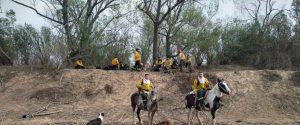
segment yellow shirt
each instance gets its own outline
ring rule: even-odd
[[[205,77],[204,80],[205,78],[204,83],[199,83],[201,82],[197,79],[194,80],[192,88],[193,88],[194,93],[198,93],[197,92],[199,89],[204,90],[206,90],[209,86],[209,82]]]
[[[172,59],[166,59],[165,63],[164,61],[164,66],[169,67],[171,67],[173,63]]]
[[[111,63],[113,66],[118,65],[119,65],[119,63],[118,58],[114,58]]]
[[[160,59],[161,60],[156,60],[155,65],[162,65],[163,63],[164,62]]]
[[[141,61],[141,56],[139,52],[137,51],[134,52],[134,57],[135,61]]]
[[[76,60],[75,63],[76,67],[77,65],[81,66],[84,66],[82,62],[82,60]]]
[[[189,62],[192,62],[192,58],[190,57],[189,56],[187,61]]]
[[[151,83],[143,83],[143,78],[141,81],[140,79],[136,85],[137,88],[141,85],[143,91],[147,91],[148,92],[152,90],[153,86],[154,85],[150,82]]]
[[[185,60],[186,58],[185,54],[182,52],[180,52],[179,55],[178,55],[180,60]]]

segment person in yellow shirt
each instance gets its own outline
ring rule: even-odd
[[[159,72],[163,64],[163,62],[161,58],[162,57],[158,57],[158,58],[155,62],[154,67],[153,65],[154,71],[158,71]]]
[[[149,94],[152,90],[154,87],[149,78],[149,74],[145,74],[143,79],[139,80],[137,84],[136,85],[137,89],[138,87],[138,92],[140,97],[139,98],[140,101],[137,102],[141,103],[144,103],[144,107],[145,106],[147,102],[147,98]],[[140,105],[139,103],[138,105]]]
[[[85,69],[85,68],[81,59],[82,58],[77,58],[79,59],[76,59],[74,63],[75,65],[75,69]]]
[[[185,66],[186,61],[186,57],[184,52],[182,52],[184,51],[180,49],[178,54],[179,62],[180,60],[179,65],[181,72],[183,67],[184,66]]]
[[[192,57],[189,53],[186,60],[186,64],[185,62],[186,65],[185,66],[190,70],[188,71],[192,72]]]
[[[196,105],[196,101],[200,98],[202,98],[200,103],[202,108],[203,106],[204,108],[204,99],[206,96],[206,92],[209,88],[209,82],[207,78],[205,78],[203,72],[199,72],[198,77],[194,80],[192,88],[193,89],[193,93],[195,96],[195,103]]]
[[[119,61],[117,57],[114,57],[112,60],[111,65],[112,63],[112,69],[115,70],[119,69],[119,65],[120,65]]]
[[[192,62],[192,59],[191,55],[188,55],[186,61],[186,67],[190,67]]]
[[[142,66],[141,63],[141,55],[139,49],[140,48],[136,48],[136,51],[134,53],[134,58],[135,62],[134,69],[139,71]]]
[[[170,69],[171,69],[173,64],[173,60],[169,57],[167,57],[163,64],[163,65],[165,72],[166,73],[170,73]]]
[[[168,68],[166,69],[171,69],[171,67],[173,64],[173,60],[169,57],[167,57],[164,63],[164,67]]]

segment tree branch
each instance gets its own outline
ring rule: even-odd
[[[59,24],[63,24],[63,22],[56,20],[53,18],[51,18],[41,13],[34,8],[32,7],[17,1],[13,0],[10,0],[18,4],[31,9],[33,10],[39,15],[45,18],[50,20]]]
[[[138,5],[138,9],[144,13],[154,22],[156,22],[154,19],[154,15],[148,10],[144,7],[145,8],[141,8],[141,5]]]
[[[101,13],[108,8],[112,7],[110,6],[118,5],[116,4],[110,5],[116,0],[112,0],[107,3],[106,4],[104,7],[105,8],[103,8],[97,12],[93,19],[92,18],[91,24],[95,24],[94,23],[98,18]]]
[[[164,21],[168,14],[180,4],[183,2],[178,2],[170,8],[169,7],[166,13],[165,13],[159,21],[158,23],[160,24]]]
[[[4,51],[1,47],[0,45],[0,50],[8,59],[10,61],[8,62],[12,64],[11,59]]]

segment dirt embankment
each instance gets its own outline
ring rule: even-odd
[[[136,91],[135,84],[143,76],[144,72],[110,71],[106,71],[93,69],[81,70],[75,70],[67,69],[60,72],[56,72],[38,69],[5,67],[1,67],[0,72],[0,101],[1,105],[0,110],[0,125],[83,125],[89,120],[95,118],[96,114],[100,112],[105,112],[105,124],[118,125],[132,123],[132,114],[129,96]],[[242,71],[235,70],[231,71],[212,71],[205,74],[213,84],[216,78],[223,78],[229,85],[232,90],[231,95],[224,96],[222,100],[225,106],[220,109],[218,113],[218,123],[228,125],[241,124],[300,124],[300,72],[291,71],[265,70],[244,70]],[[158,89],[159,95],[162,99],[159,103],[159,112],[155,116],[155,124],[169,118],[174,124],[182,125],[186,123],[187,112],[184,105],[184,97],[191,89],[191,83],[196,74],[187,74],[181,73],[171,74],[155,73],[149,72],[151,76],[152,81]],[[60,111],[59,113],[26,119],[21,118],[22,115],[34,113],[48,105],[48,109],[42,112],[51,112]],[[146,120],[147,113],[142,111],[142,119]],[[208,123],[209,117],[202,115],[203,119]],[[207,111],[206,115],[211,116]]]

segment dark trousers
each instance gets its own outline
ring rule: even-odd
[[[183,66],[186,66],[186,64],[184,60],[180,60],[179,67],[181,71],[183,68]]]
[[[85,69],[85,67],[83,66],[77,65],[76,64],[75,69]]]
[[[138,70],[139,69],[141,68],[141,61],[135,61],[134,69]]]
[[[117,70],[118,69],[118,65],[113,65],[112,68],[112,70]]]

